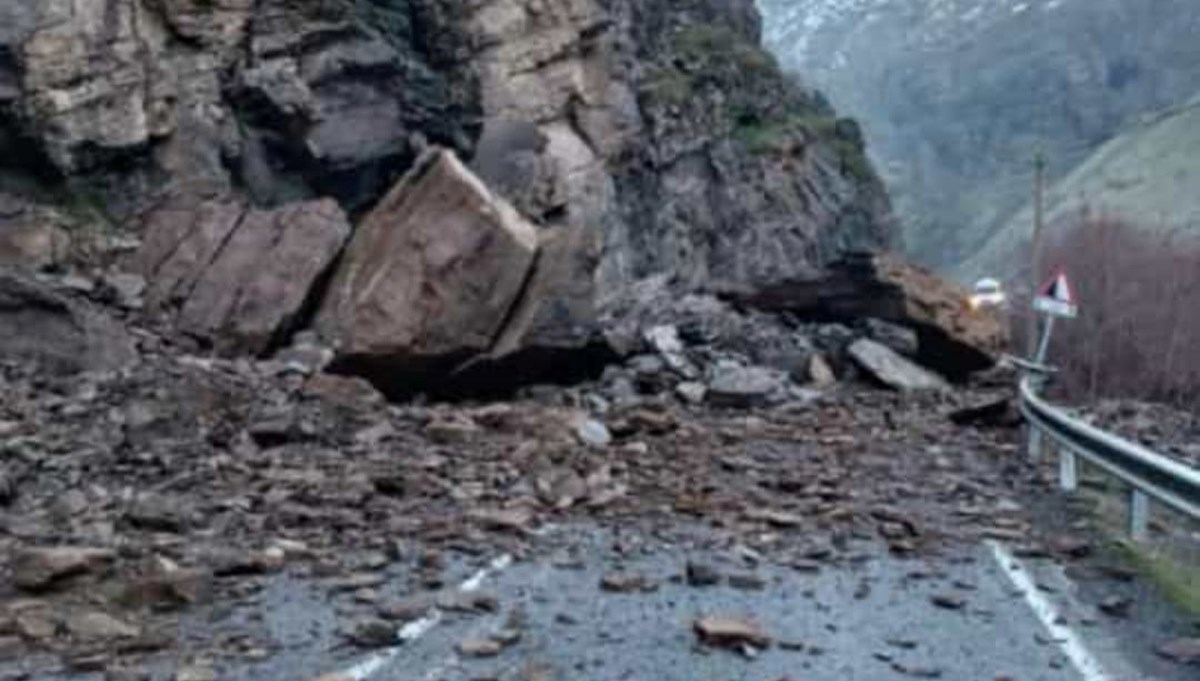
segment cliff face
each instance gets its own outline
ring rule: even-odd
[[[543,230],[563,230],[577,268],[606,291],[652,272],[669,271],[693,286],[718,278],[747,282],[816,267],[840,248],[885,244],[888,201],[863,156],[859,131],[787,84],[772,60],[759,49],[759,18],[751,0],[304,0],[16,0],[0,6],[0,191],[92,201],[123,228],[169,193],[244,199],[262,208],[331,195],[353,216],[368,209],[430,143],[451,147],[489,184]]]
[[[766,19],[767,42],[785,64],[828,94],[835,105],[863,122],[874,156],[894,196],[908,253],[928,264],[955,271],[1029,201],[1034,153],[1044,152],[1053,180],[1062,177],[1138,115],[1178,105],[1200,90],[1200,42],[1195,39],[1200,23],[1193,0],[759,0]]]

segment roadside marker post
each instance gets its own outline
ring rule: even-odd
[[[1078,308],[1070,282],[1063,270],[1059,270],[1051,279],[1040,286],[1032,304],[1033,309],[1045,317],[1041,338],[1035,355],[1032,359],[1033,365],[1044,366],[1056,318],[1074,319],[1078,313]],[[1064,490],[1073,491],[1077,485],[1076,476],[1077,466],[1074,453],[1064,449],[1060,453],[1060,485]],[[1029,432],[1028,453],[1029,459],[1035,463],[1041,460],[1042,434],[1035,428],[1031,428]]]

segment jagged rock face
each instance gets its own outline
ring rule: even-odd
[[[836,107],[863,122],[873,153],[895,199],[907,251],[929,265],[974,277],[996,273],[960,265],[1030,200],[1033,158],[1039,150],[1047,156],[1051,180],[1065,175],[1106,140],[1139,115],[1179,104],[1200,90],[1200,40],[1200,17],[1192,0],[758,0],[766,20],[766,41],[786,65],[829,96]]]
[[[759,18],[751,0],[361,0],[333,3],[316,0],[18,0],[0,37],[0,150],[21,149],[43,172],[0,165],[0,182],[86,189],[122,224],[136,224],[166,197],[201,197],[213,206],[247,204],[263,210],[331,195],[350,216],[374,215],[372,208],[431,144],[455,151],[496,196],[517,209],[536,232],[538,259],[523,281],[524,291],[489,346],[491,358],[534,347],[579,348],[596,339],[598,312],[635,280],[665,272],[683,288],[705,288],[724,281],[750,286],[816,271],[845,247],[880,247],[888,242],[889,201],[864,156],[861,131],[788,81],[759,45]],[[194,333],[222,328],[224,313],[188,315],[186,302],[181,309]],[[235,345],[262,350],[261,333]]]
[[[147,206],[160,191],[181,186],[244,192],[265,205],[329,194],[353,208],[376,197],[413,155],[409,138],[414,131],[447,144],[469,145],[473,94],[449,82],[452,64],[439,71],[431,62],[450,63],[456,41],[443,35],[457,24],[440,15],[447,3],[345,3],[227,0],[14,0],[0,37],[0,117],[10,147],[20,141],[40,154],[45,165],[65,176],[92,176],[122,218]]]

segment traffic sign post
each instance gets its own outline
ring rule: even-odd
[[[1056,318],[1072,319],[1078,315],[1078,309],[1070,283],[1064,271],[1060,270],[1052,278],[1040,287],[1032,305],[1033,309],[1046,317],[1042,335],[1035,356],[1031,359],[1034,365],[1044,367]],[[1061,482],[1066,487],[1074,488],[1074,477],[1075,465],[1074,454],[1064,450],[1061,454]],[[1032,461],[1038,462],[1041,456],[1041,433],[1036,429],[1029,429],[1029,456]]]

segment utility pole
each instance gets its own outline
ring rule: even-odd
[[[1045,158],[1039,149],[1034,156],[1033,216],[1033,229],[1030,247],[1030,271],[1031,292],[1028,311],[1027,334],[1027,356],[1033,361],[1039,363],[1044,361],[1045,347],[1039,348],[1038,329],[1038,317],[1033,308],[1033,300],[1037,296],[1040,283],[1040,242],[1043,224],[1043,194]],[[1026,425],[1028,437],[1028,454],[1032,462],[1039,463],[1041,458],[1042,440],[1040,430]]]
[[[1030,249],[1030,273],[1031,289],[1030,304],[1037,294],[1037,290],[1041,283],[1040,278],[1040,243],[1043,225],[1043,208],[1044,176],[1046,163],[1043,153],[1039,150],[1034,157],[1033,216],[1032,235]],[[1027,356],[1033,358],[1038,349],[1038,328],[1037,315],[1030,310],[1027,325]]]

